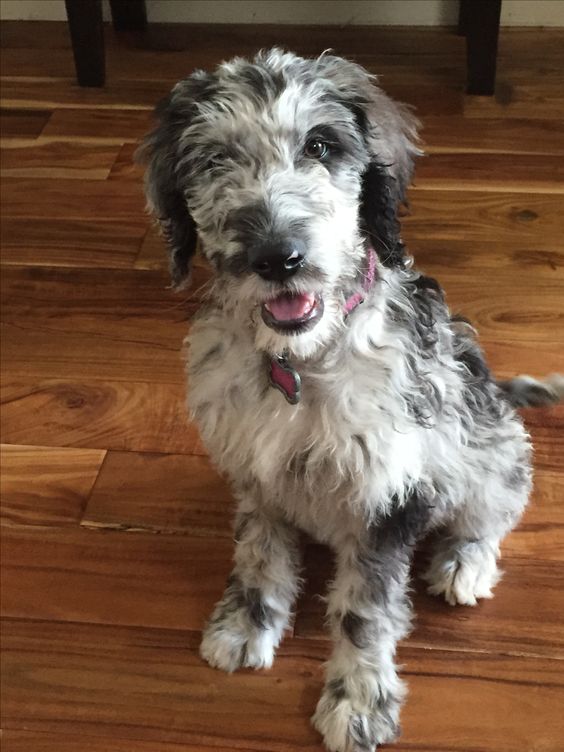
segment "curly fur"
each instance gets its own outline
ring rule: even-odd
[[[409,630],[410,608],[406,592],[413,546],[430,530],[437,530],[437,546],[426,576],[430,591],[452,603],[475,604],[477,598],[488,597],[499,576],[496,563],[501,539],[519,521],[531,488],[530,442],[513,405],[557,401],[563,382],[545,385],[525,379],[498,384],[489,372],[470,325],[451,316],[438,283],[416,271],[401,242],[397,217],[417,154],[416,121],[406,108],[391,101],[361,67],[328,54],[311,61],[274,49],[248,61],[235,58],[210,74],[199,71],[177,85],[157,112],[159,124],[144,146],[149,204],[161,222],[169,244],[174,284],[186,284],[198,234],[203,252],[215,270],[215,282],[189,336],[189,405],[213,461],[231,480],[239,501],[234,572],[205,632],[201,654],[210,664],[229,671],[241,666],[268,667],[287,624],[299,584],[298,529],[335,548],[339,568],[328,594],[328,612],[334,643],[326,685],[313,720],[331,751],[367,751],[397,736],[399,709],[404,693],[394,662],[396,644]],[[312,330],[288,336],[265,326],[258,313],[262,302],[283,290],[323,296],[324,315]],[[307,248],[303,269],[285,282],[266,282],[249,268],[249,249],[278,242],[290,233]],[[303,399],[292,406],[267,382],[267,357],[284,351],[301,375]],[[376,279],[363,305],[345,317],[344,298],[361,287],[363,261],[370,246],[378,255]],[[308,159],[302,150],[311,133],[331,143],[330,157],[324,162]]]

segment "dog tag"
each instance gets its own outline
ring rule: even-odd
[[[285,355],[278,355],[270,358],[270,366],[269,377],[271,386],[279,390],[290,404],[297,404],[301,398],[301,380],[299,374],[289,363]]]

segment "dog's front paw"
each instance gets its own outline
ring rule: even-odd
[[[463,605],[476,606],[478,599],[488,599],[493,597],[492,589],[501,577],[497,567],[495,554],[489,547],[475,543],[469,543],[448,555],[439,555],[433,560],[429,569],[422,577],[429,584],[427,591],[432,595],[443,596],[450,605]]]
[[[366,703],[355,702],[354,698],[346,695],[341,687],[335,692],[335,682],[329,682],[320,699],[312,720],[314,727],[322,734],[326,747],[331,752],[373,752],[379,744],[393,741],[399,734],[398,720],[400,705],[398,700],[377,701],[367,708]]]
[[[238,619],[226,619],[225,621],[211,622],[204,632],[200,650],[201,657],[213,667],[230,672],[242,667],[261,668],[270,668],[273,662],[275,646],[273,630],[269,629],[261,629],[245,623],[244,614]]]

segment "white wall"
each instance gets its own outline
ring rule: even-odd
[[[157,22],[254,23],[278,23],[399,25],[430,26],[455,24],[458,16],[458,0],[146,0],[149,20]],[[502,0],[502,26],[564,26],[564,0]],[[0,0],[0,19],[52,20],[66,20],[64,0]],[[104,15],[109,20],[107,0],[105,0]]]

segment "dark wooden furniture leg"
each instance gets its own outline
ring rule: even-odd
[[[141,31],[145,29],[147,25],[147,20],[145,0],[110,0],[110,5],[113,23],[114,27],[116,31]]]
[[[474,95],[494,95],[497,53],[501,7],[501,0],[460,0],[459,33],[466,34],[467,54],[467,93]]]
[[[80,86],[100,87],[104,85],[105,74],[104,36],[101,0],[65,0],[66,9],[78,82]]]

